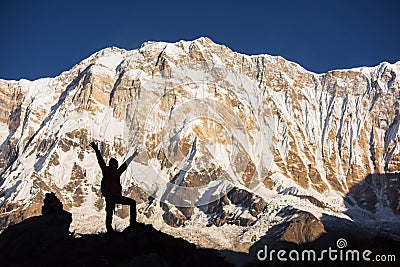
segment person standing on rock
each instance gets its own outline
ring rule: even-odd
[[[113,232],[112,223],[112,219],[115,207],[115,204],[130,205],[130,226],[134,226],[136,222],[136,201],[130,198],[122,196],[122,187],[120,182],[120,178],[122,174],[127,168],[130,163],[133,159],[138,153],[137,149],[118,169],[118,161],[114,158],[109,159],[109,165],[107,166],[104,160],[96,143],[93,142],[89,145],[94,149],[100,167],[102,171],[103,177],[101,183],[101,190],[102,194],[105,198],[106,206],[106,226],[107,232]]]

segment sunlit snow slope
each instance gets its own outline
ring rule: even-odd
[[[124,194],[138,200],[139,219],[176,236],[181,236],[203,246],[236,249],[247,248],[272,226],[285,220],[283,209],[289,206],[311,213],[319,218],[325,214],[359,221],[372,229],[386,229],[394,238],[399,236],[399,192],[400,152],[399,137],[400,61],[394,64],[382,63],[375,67],[366,67],[315,74],[281,57],[265,55],[250,56],[237,53],[205,37],[192,41],[181,41],[176,43],[146,42],[139,49],[128,51],[114,47],[101,50],[57,77],[30,81],[0,81],[0,226],[4,227],[40,212],[40,206],[46,192],[53,191],[73,214],[72,230],[78,232],[104,232],[104,201],[99,190],[101,177],[94,153],[88,145],[92,141],[98,142],[105,158],[115,157],[121,162],[138,147],[140,152],[123,177]],[[119,208],[115,224],[121,230],[127,223],[128,209]]]

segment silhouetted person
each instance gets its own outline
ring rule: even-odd
[[[109,165],[107,166],[98,148],[97,144],[93,142],[89,145],[95,150],[98,162],[102,171],[103,177],[101,183],[101,192],[105,198],[106,204],[106,224],[107,232],[113,232],[112,224],[112,220],[113,214],[115,208],[115,204],[130,205],[130,225],[134,226],[136,219],[136,201],[130,198],[122,196],[122,187],[120,183],[120,178],[122,174],[127,168],[129,164],[138,153],[137,149],[118,169],[118,161],[114,158],[109,159]]]

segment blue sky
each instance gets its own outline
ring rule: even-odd
[[[319,73],[333,69],[376,65],[383,61],[394,62],[400,60],[400,36],[399,32],[400,18],[400,1],[390,0],[368,1],[347,0],[293,1],[263,1],[259,0],[229,1],[179,1],[175,0],[161,1],[100,1],[41,1],[4,1],[0,1],[0,78],[7,79],[54,77],[102,48],[113,46],[129,49],[138,48],[144,42],[149,40],[174,42],[181,40],[190,40],[203,36],[210,37],[214,42],[227,45],[232,50],[248,54],[259,54],[263,53],[282,56],[298,63],[307,69]]]

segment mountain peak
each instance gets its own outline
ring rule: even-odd
[[[146,42],[139,49],[128,50],[112,47],[101,50],[57,77],[28,82],[0,81],[0,204],[1,228],[38,213],[38,205],[48,191],[55,191],[65,207],[75,217],[70,229],[83,233],[104,232],[104,203],[100,191],[101,173],[94,154],[88,145],[92,141],[100,144],[101,151],[106,159],[113,157],[122,162],[138,148],[139,154],[131,164],[122,180],[125,195],[137,199],[139,219],[176,236],[182,236],[200,245],[236,250],[237,240],[241,240],[240,250],[244,251],[274,225],[283,223],[290,216],[287,206],[313,214],[314,218],[329,217],[350,218],[373,232],[387,222],[399,222],[398,174],[400,170],[399,117],[400,78],[397,64],[383,63],[376,67],[334,71],[319,75],[306,71],[297,64],[275,56],[247,56],[215,43],[205,36],[192,41],[166,42]],[[116,227],[122,229],[126,221],[126,210],[120,209],[117,213]],[[400,236],[399,230],[387,225],[392,236]]]

